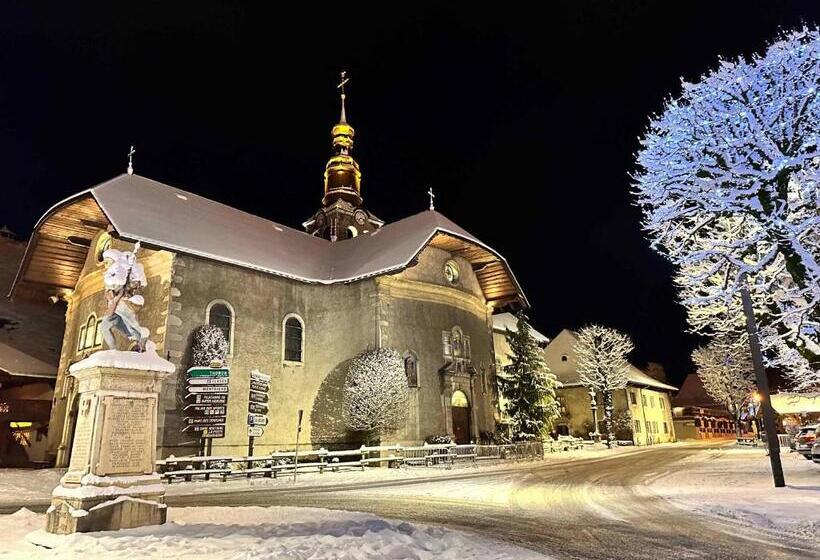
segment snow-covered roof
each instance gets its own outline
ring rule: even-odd
[[[514,314],[507,312],[492,315],[493,325],[493,330],[500,333],[504,333],[508,329],[513,332],[517,332],[517,318]],[[531,333],[538,343],[545,344],[549,343],[549,338],[544,335],[535,329],[530,324],[530,331]]]
[[[436,211],[424,211],[354,238],[335,242],[322,239],[200,196],[141,176],[124,174],[67,199],[51,208],[38,223],[35,232],[48,227],[50,217],[61,222],[62,230],[85,227],[95,221],[87,216],[77,224],[70,223],[71,215],[66,215],[66,207],[74,203],[87,214],[93,211],[87,207],[88,198],[93,199],[104,217],[121,237],[148,245],[203,257],[306,282],[328,284],[348,282],[400,270],[411,264],[421,250],[429,244],[461,254],[477,266],[476,274],[488,300],[516,299],[527,306],[525,297],[506,261],[500,254]],[[71,283],[70,271],[61,275],[55,286]],[[26,281],[25,259],[16,283]],[[37,247],[30,244],[26,254],[36,253]],[[30,279],[43,284],[43,279]]]
[[[13,376],[37,377],[53,379],[57,377],[57,365],[48,363],[38,359],[7,344],[0,342],[0,371],[1,371]]]
[[[575,386],[580,385],[580,378],[576,368],[576,361],[573,347],[577,340],[577,334],[569,329],[563,329],[548,345],[545,350],[545,358],[550,369],[564,386]],[[630,368],[627,376],[629,385],[643,386],[670,391],[677,391],[678,388],[655,379],[645,373],[630,363]],[[566,360],[562,359],[566,355]]]

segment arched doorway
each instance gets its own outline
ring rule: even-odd
[[[466,394],[460,390],[456,390],[453,394],[451,400],[451,408],[453,432],[456,444],[466,444],[470,442],[470,405]]]

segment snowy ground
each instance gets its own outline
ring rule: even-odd
[[[395,481],[404,479],[446,477],[467,473],[491,470],[514,470],[532,467],[533,461],[505,462],[490,461],[457,465],[451,470],[441,467],[411,467],[398,469],[376,468],[344,470],[340,472],[311,473],[299,473],[295,484],[291,475],[280,475],[277,479],[256,477],[249,479],[236,477],[222,483],[217,476],[210,481],[196,480],[189,482],[178,481],[166,486],[167,495],[188,495],[217,492],[237,492],[276,487],[307,487],[364,484],[382,481]],[[59,484],[59,480],[66,469],[0,469],[0,509],[20,505],[44,504],[50,500],[53,488]],[[609,450],[602,446],[598,448],[549,454],[540,464],[553,464],[609,456],[636,451],[641,448],[623,447]]]
[[[705,451],[679,463],[675,468],[663,473],[649,486],[648,490],[667,499],[678,507],[722,520],[749,526],[781,536],[801,538],[817,542],[820,534],[820,465],[806,460],[796,453],[781,453],[787,487],[779,489],[773,487],[769,460],[763,449],[729,447],[724,449]]]
[[[305,559],[419,559],[482,559],[544,559],[542,555],[465,533],[441,528],[382,519],[373,515],[307,508],[279,507],[196,507],[169,509],[169,522],[162,526],[65,536],[48,535],[43,532],[44,516],[22,509],[16,513],[2,517],[3,530],[0,535],[0,560],[33,560],[59,558],[88,559],[160,558],[171,560],[194,558],[198,560]],[[29,543],[43,539],[55,547],[49,550]]]

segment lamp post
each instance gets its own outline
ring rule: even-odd
[[[784,487],[785,483],[783,470],[780,458],[780,447],[777,435],[773,409],[771,405],[769,389],[761,351],[751,297],[744,278],[743,286],[740,291],[746,320],[746,326],[749,339],[753,363],[758,389],[755,394],[763,415],[763,423],[766,434],[767,445],[775,487]]]
[[[600,434],[598,430],[597,409],[597,404],[596,393],[594,388],[590,387],[589,391],[591,411],[592,411],[593,425],[593,430],[590,436],[595,443],[598,443],[600,440]]]

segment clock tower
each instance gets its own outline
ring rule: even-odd
[[[309,234],[335,241],[351,238],[363,233],[368,233],[382,226],[383,222],[362,207],[361,184],[361,173],[358,164],[352,156],[355,130],[346,120],[345,93],[345,86],[349,80],[343,70],[339,85],[341,101],[341,114],[339,122],[332,128],[331,133],[334,155],[328,160],[324,175],[324,195],[322,199],[322,208],[302,225]]]

